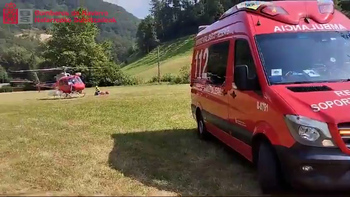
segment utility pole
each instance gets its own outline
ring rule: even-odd
[[[160,83],[160,65],[159,52],[159,46],[158,44],[157,51],[157,55],[158,59],[157,57],[158,61],[158,83]]]

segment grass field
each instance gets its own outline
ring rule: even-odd
[[[176,85],[170,86],[161,85],[157,86],[121,87],[108,88],[112,95],[98,97],[94,97],[92,89],[87,90],[88,95],[83,98],[60,100],[45,100],[47,92],[4,93],[0,95],[0,193],[4,195],[16,194],[33,195],[176,195],[252,195],[259,194],[255,172],[246,160],[216,141],[206,142],[198,140],[195,131],[195,124],[190,111],[190,90],[188,85]]]
[[[181,67],[186,66],[190,66],[191,62],[194,43],[194,36],[188,36],[190,37],[185,37],[169,42],[165,43],[160,46],[160,68],[162,76],[168,73],[176,75],[179,73]],[[157,48],[147,55],[128,65],[122,68],[123,71],[128,74],[142,79],[146,81],[150,79],[154,76],[157,76],[158,72],[157,61]]]

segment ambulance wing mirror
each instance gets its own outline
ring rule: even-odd
[[[257,84],[257,78],[250,79],[248,76],[248,66],[246,65],[236,65],[234,71],[234,81],[236,85],[238,90],[246,91],[249,90],[256,90],[259,88],[254,84]]]

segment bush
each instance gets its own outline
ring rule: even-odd
[[[37,89],[33,84],[27,83],[25,85],[24,83],[23,90],[26,91],[30,91],[37,90]]]
[[[181,84],[182,83],[182,79],[181,76],[176,76],[172,82],[174,83],[172,84]]]
[[[163,82],[169,82],[171,84],[188,84],[190,81],[190,75],[188,71],[187,72],[187,68],[184,67],[180,70],[180,74],[176,76],[173,75],[168,73],[162,76],[160,81]],[[154,83],[158,82],[158,78],[157,76],[153,76],[147,83]]]
[[[164,75],[161,77],[161,82],[172,82],[175,78],[172,74],[168,73]],[[158,80],[158,77],[157,78]]]
[[[182,82],[181,83],[187,84],[185,83],[190,83],[190,67],[188,64],[187,66],[183,66],[180,70],[180,77]]]
[[[96,81],[99,86],[113,86],[116,80],[123,78],[123,73],[121,72],[116,64],[112,62],[109,62],[108,64],[100,66],[103,68],[99,69],[97,69],[91,74],[94,76],[94,80],[92,81]]]
[[[151,79],[152,80],[150,80],[146,83],[153,83],[158,82],[158,76],[153,76]]]
[[[13,87],[9,86],[4,86],[0,88],[0,93],[9,92],[13,92]]]
[[[116,86],[129,85],[138,85],[142,83],[142,80],[138,79],[138,78],[127,75],[121,72],[119,77],[118,79],[114,81],[114,85]]]
[[[163,82],[168,82],[171,84],[186,84],[190,83],[190,67],[191,66],[187,65],[180,68],[180,71],[179,75],[175,76],[169,73],[166,74],[162,76],[160,81]],[[154,76],[146,83],[153,83],[158,82],[158,76]]]

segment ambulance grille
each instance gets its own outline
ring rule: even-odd
[[[340,134],[343,141],[347,147],[348,148],[350,148],[350,123],[340,123],[342,124],[338,124],[338,129]]]
[[[331,91],[332,89],[330,87],[326,86],[293,86],[289,87],[286,87],[290,90],[294,92],[307,92],[324,91]]]

